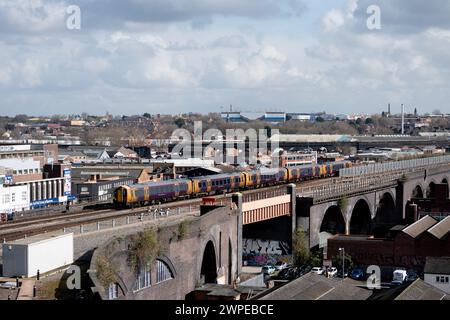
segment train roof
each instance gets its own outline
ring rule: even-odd
[[[129,187],[136,188],[148,186],[165,186],[173,184],[176,182],[185,183],[187,183],[191,180],[187,179],[169,179],[171,180],[157,181],[151,181],[143,183],[129,185]]]
[[[219,174],[215,175],[204,176],[194,177],[190,178],[193,180],[198,180],[207,178],[212,179],[219,179],[228,178],[232,176],[240,176],[241,173],[236,172],[236,173]]]

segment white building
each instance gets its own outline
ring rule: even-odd
[[[64,267],[73,263],[73,233],[62,234],[56,233],[51,234],[43,234],[3,244],[2,248],[3,260],[3,277],[17,277],[21,276],[30,277],[36,276],[38,271],[41,274]]]
[[[424,281],[429,284],[439,289],[448,294],[450,294],[450,257],[427,257],[425,266],[424,271]]]
[[[42,171],[40,162],[32,159],[33,158],[23,158],[25,159],[17,158],[12,158],[10,159],[0,159],[0,166],[12,169],[14,175],[19,175],[34,174],[41,173]]]
[[[0,176],[0,214],[9,214],[26,210],[28,210],[30,206],[29,188],[25,185],[13,185],[11,186],[3,184],[4,179]]]

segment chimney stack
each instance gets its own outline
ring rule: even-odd
[[[402,121],[401,126],[401,132],[403,136],[404,134],[404,127],[405,123],[404,112],[404,104],[402,104],[401,107],[401,117]]]

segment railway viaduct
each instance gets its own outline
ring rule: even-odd
[[[436,168],[421,170],[395,178],[391,173],[373,177],[363,177],[342,182],[337,185],[327,186],[323,189],[315,190],[309,195],[300,196],[297,198],[296,225],[308,231],[310,238],[310,248],[319,245],[320,240],[319,236],[321,232],[327,232],[333,234],[357,234],[362,235],[377,234],[384,235],[388,228],[396,224],[409,223],[414,222],[414,213],[410,210],[408,203],[415,198],[434,198],[437,188],[445,188],[448,195],[450,177],[450,168],[447,164]]]
[[[400,163],[400,167],[385,171],[383,167],[374,168],[374,172],[357,172],[357,168],[339,178],[332,179],[324,186],[305,189],[295,185],[290,185],[252,193],[236,193],[231,196],[231,205],[219,206],[203,206],[199,216],[186,221],[188,228],[180,227],[184,222],[178,222],[165,229],[158,228],[159,241],[164,249],[155,258],[156,265],[148,275],[150,285],[142,290],[136,290],[136,276],[127,264],[127,253],[130,248],[132,236],[118,242],[113,236],[96,249],[91,261],[90,276],[97,291],[103,299],[108,299],[108,286],[103,284],[98,274],[98,260],[104,255],[120,268],[114,284],[118,287],[119,297],[134,299],[184,299],[189,292],[202,283],[211,283],[231,284],[239,280],[242,266],[243,238],[246,228],[255,227],[263,234],[275,228],[277,223],[288,224],[286,236],[292,239],[292,235],[296,228],[301,227],[309,233],[309,247],[320,245],[322,232],[334,234],[371,234],[384,231],[395,224],[412,222],[414,217],[409,210],[409,202],[415,198],[433,198],[436,192],[444,190],[449,194],[450,170],[450,158],[442,157],[439,161],[431,160],[415,163]]]

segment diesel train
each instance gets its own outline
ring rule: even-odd
[[[116,208],[135,207],[190,198],[216,194],[220,194],[277,185],[314,179],[338,176],[340,169],[352,167],[351,161],[338,161],[325,164],[294,166],[296,167],[253,170],[249,171],[204,176],[182,179],[174,179],[156,182],[157,181],[137,184],[120,186],[114,190],[114,198],[113,203]]]

